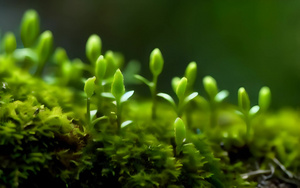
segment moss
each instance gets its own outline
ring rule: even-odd
[[[251,187],[280,184],[300,186],[299,174],[300,164],[299,140],[300,130],[298,123],[300,118],[298,111],[291,109],[283,109],[278,112],[268,112],[271,96],[269,87],[262,87],[265,91],[260,93],[259,104],[251,108],[248,96],[239,98],[239,106],[225,102],[229,92],[225,90],[219,91],[215,80],[209,76],[205,77],[203,82],[209,95],[207,99],[193,89],[197,65],[194,61],[188,66],[183,79],[175,78],[172,82],[178,99],[174,99],[167,93],[157,93],[157,77],[151,82],[140,76],[135,77],[150,86],[151,99],[139,97],[133,91],[125,92],[124,82],[128,78],[121,73],[122,56],[111,51],[101,55],[102,44],[98,47],[89,46],[94,44],[87,41],[87,53],[90,63],[84,63],[80,60],[70,61],[64,49],[58,47],[52,58],[48,58],[52,45],[45,45],[47,55],[33,45],[39,38],[39,24],[28,25],[24,28],[36,31],[38,35],[27,39],[22,34],[25,48],[14,49],[15,40],[5,40],[5,45],[10,48],[1,52],[0,59],[0,187],[50,187],[45,182],[52,182],[51,186],[64,187],[214,187]],[[84,79],[82,75],[89,77],[95,76],[91,84],[84,89]],[[158,62],[162,64],[154,74],[155,78],[161,73],[163,57],[159,51]],[[54,72],[46,74],[44,63],[52,64]],[[105,63],[102,67],[96,62],[98,58]],[[153,73],[153,61],[150,57],[150,68]],[[26,23],[26,19],[27,12],[22,22]],[[15,38],[11,32],[8,37]],[[30,9],[30,14],[37,15]],[[160,100],[159,96],[167,100]],[[117,70],[117,76],[113,75]],[[40,61],[40,57],[45,57]]]

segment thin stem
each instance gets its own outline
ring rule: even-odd
[[[152,118],[153,120],[156,119],[156,114],[157,102],[156,95],[157,81],[157,77],[153,77],[153,79],[152,86],[150,88],[152,96]]]
[[[122,110],[121,102],[120,101],[116,101],[117,110],[116,115],[117,113],[117,118],[118,132],[121,128],[121,125],[122,113],[121,114]]]
[[[90,126],[90,98],[87,98],[87,118],[88,126]]]

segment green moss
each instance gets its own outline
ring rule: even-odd
[[[226,103],[225,98],[229,95],[227,90],[219,91],[215,80],[205,76],[204,85],[209,98],[200,96],[197,91],[193,91],[193,85],[196,79],[197,67],[195,61],[189,65],[182,80],[174,77],[172,84],[178,97],[176,102],[169,94],[161,93],[157,95],[167,100],[160,100],[156,95],[157,76],[162,72],[163,59],[160,51],[156,48],[150,57],[150,69],[156,78],[151,82],[140,76],[136,77],[150,87],[152,99],[142,98],[132,91],[125,92],[126,77],[121,72],[123,61],[122,56],[111,51],[101,54],[102,45],[101,40],[91,39],[87,42],[87,58],[91,61],[88,65],[77,59],[72,61],[68,59],[66,51],[60,47],[52,54],[52,42],[39,50],[33,46],[43,34],[39,35],[39,20],[36,13],[31,10],[26,13],[22,22],[23,33],[30,29],[36,31],[28,38],[22,33],[23,48],[15,49],[15,41],[11,32],[5,41],[7,49],[0,52],[0,187],[48,187],[44,183],[50,181],[58,187],[214,187],[218,188],[237,187],[252,187],[279,182],[283,185],[299,186],[300,160],[300,141],[299,111],[291,109],[283,109],[278,112],[269,112],[271,93],[267,87],[260,91],[259,104],[251,108],[248,97],[241,93],[238,100],[239,105]],[[45,63],[52,64],[54,72],[47,74],[43,71]],[[92,84],[84,86],[84,79],[94,76]],[[40,76],[32,74],[38,71]],[[102,62],[101,67],[97,59]]]

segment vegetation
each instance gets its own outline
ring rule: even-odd
[[[138,93],[126,90],[124,83],[126,78],[122,72],[124,63],[122,55],[111,51],[101,53],[102,43],[100,37],[94,34],[87,40],[86,53],[89,63],[85,63],[78,59],[70,60],[65,50],[59,47],[54,50],[53,37],[50,31],[40,32],[38,13],[30,9],[24,15],[21,25],[21,36],[23,47],[19,48],[14,34],[9,32],[1,39],[3,46],[0,58],[0,187],[49,187],[46,182],[51,181],[51,186],[64,187],[179,187],[214,187],[218,188],[239,187],[300,187],[300,162],[299,141],[300,137],[299,114],[296,110],[283,109],[278,112],[269,112],[272,91],[266,86],[260,90],[258,104],[252,107],[245,88],[239,88],[237,105],[226,103],[226,98],[230,93],[225,90],[219,91],[216,80],[210,76],[202,78],[207,98],[193,89],[197,74],[197,63],[192,61],[187,67],[183,78],[175,77],[171,83],[178,100],[173,99],[172,95],[157,92],[158,76],[162,73],[164,62],[162,54],[158,48],[154,49],[150,56],[149,68],[154,77],[152,82],[136,73],[136,78],[149,86],[153,100],[137,97]]]

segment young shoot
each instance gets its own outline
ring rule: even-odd
[[[38,66],[35,75],[37,76],[41,76],[46,62],[50,56],[52,51],[53,43],[53,36],[51,31],[45,31],[40,35],[38,43],[36,48],[36,52],[38,57]]]
[[[238,101],[239,111],[237,111],[237,115],[238,114],[245,120],[246,126],[246,140],[247,142],[251,141],[250,135],[251,127],[251,120],[260,112],[265,112],[268,108],[270,104],[271,100],[271,92],[269,88],[265,86],[265,87],[260,88],[258,105],[256,105],[252,107],[250,105],[250,101],[248,95],[246,91],[243,87],[239,88],[238,93]]]
[[[176,155],[179,155],[182,150],[182,147],[186,139],[186,129],[185,125],[182,120],[182,119],[178,117],[175,121],[174,124],[175,141],[176,145]]]
[[[223,90],[219,92],[218,87],[216,81],[213,77],[209,76],[205,76],[203,79],[203,83],[204,87],[205,90],[208,95],[210,107],[211,115],[211,127],[215,127],[217,124],[217,105],[224,101],[224,99],[226,99],[228,97],[229,93],[227,90]]]
[[[86,45],[86,55],[88,59],[91,63],[94,68],[95,66],[95,64],[98,58],[101,54],[102,44],[101,38],[98,35],[94,34],[88,38]]]
[[[9,32],[5,34],[3,39],[4,41],[3,40],[4,44],[4,48],[7,55],[11,55],[15,50],[17,46],[15,35],[11,32]]]
[[[21,23],[21,39],[23,44],[25,48],[32,47],[39,35],[40,29],[40,25],[38,13],[34,10],[29,10],[25,12]]]
[[[84,92],[86,93],[87,99],[87,117],[88,125],[90,126],[91,119],[90,110],[91,112],[90,107],[90,100],[93,94],[94,94],[95,88],[95,83],[96,77],[94,76],[95,77],[88,78],[85,83],[84,88]]]
[[[173,98],[169,95],[165,93],[158,93],[157,96],[159,96],[165,99],[166,100],[170,103],[177,113],[178,117],[181,117],[183,113],[184,109],[188,103],[198,95],[198,93],[196,92],[194,92],[186,96],[186,92],[188,81],[186,77],[184,77],[179,80],[175,77],[172,81],[172,86],[175,91],[176,94],[178,99],[178,104],[177,106]]]
[[[196,62],[192,61],[194,62],[190,62],[187,67],[185,71],[185,77],[190,81],[187,84],[187,93],[189,94],[193,92],[193,89],[194,85],[197,75],[197,66]]]
[[[164,61],[163,57],[159,49],[157,48],[156,48],[151,52],[150,56],[150,60],[149,67],[151,72],[153,76],[153,78],[152,82],[143,77],[139,75],[135,75],[135,79],[136,78],[146,84],[150,89],[152,97],[152,119],[155,119],[156,117],[156,110],[157,102],[156,98],[157,90],[157,83],[158,77],[161,73],[163,69]]]
[[[128,125],[129,123],[128,121],[124,122],[126,124],[122,124],[122,104],[126,101],[133,95],[134,91],[125,92],[124,80],[122,72],[118,69],[117,70],[114,75],[113,81],[111,87],[111,93],[115,99],[116,105],[116,110],[117,120],[118,130],[123,127]]]

